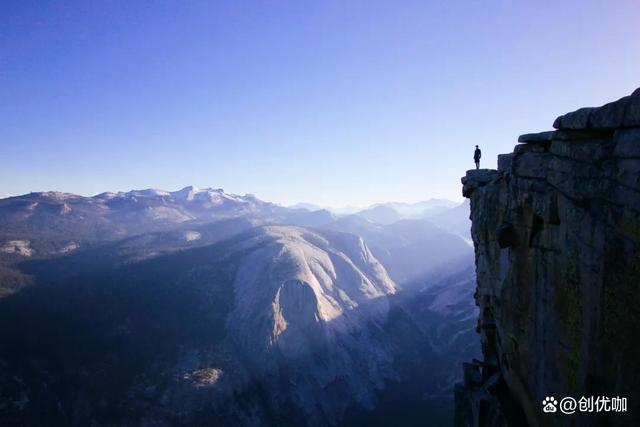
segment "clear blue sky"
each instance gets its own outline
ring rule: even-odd
[[[460,198],[459,179],[472,164],[473,145],[481,145],[485,167],[494,167],[498,153],[511,151],[520,133],[548,130],[557,115],[581,106],[598,105],[630,93],[640,82],[640,1],[567,1],[351,1],[347,0],[297,1],[38,1],[3,1],[0,6],[0,193],[16,194],[53,189],[89,195],[103,191],[153,187],[173,190],[188,185],[221,187],[233,193],[254,193],[260,198],[285,204],[304,201],[330,205],[362,205],[384,201],[415,201],[432,197]]]

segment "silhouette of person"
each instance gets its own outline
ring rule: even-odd
[[[474,153],[474,160],[476,168],[477,169],[479,169],[481,156],[481,150],[480,150],[478,145],[474,146],[476,147]]]

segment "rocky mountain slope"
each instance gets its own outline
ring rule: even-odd
[[[108,192],[91,197],[84,197],[72,194],[56,192],[33,193],[0,200],[0,242],[20,241],[20,244],[3,245],[0,254],[15,254],[28,257],[45,257],[106,241],[114,241],[131,236],[154,232],[163,232],[180,229],[188,231],[201,225],[240,217],[262,223],[283,223],[312,226],[332,221],[333,217],[326,211],[309,212],[302,209],[290,209],[260,200],[251,195],[240,196],[226,193],[221,189],[200,189],[190,186],[174,192],[152,189],[113,193]]]
[[[109,278],[91,271],[82,276],[52,267],[61,260],[37,261],[26,270],[40,277],[42,285],[1,301],[0,320],[4,330],[0,357],[11,376],[2,380],[3,423],[17,425],[42,420],[81,425],[102,424],[134,412],[137,424],[166,425],[177,422],[193,423],[207,414],[226,425],[251,424],[251,419],[266,421],[276,414],[289,413],[291,418],[307,419],[309,425],[322,425],[336,421],[347,407],[372,405],[376,389],[381,388],[385,377],[391,375],[391,351],[375,333],[386,320],[389,298],[397,288],[358,236],[335,233],[322,234],[291,226],[260,227],[221,243],[111,269]],[[130,376],[120,384],[112,384],[120,393],[99,384],[105,377],[126,375]],[[30,327],[24,330],[4,329],[17,320]],[[139,340],[157,348],[157,355],[149,355]],[[101,400],[110,410],[104,413],[95,410]],[[69,344],[81,344],[82,351],[75,354]],[[146,360],[147,366],[136,366],[136,356]],[[236,401],[236,393],[245,393],[245,401]],[[221,404],[227,412],[216,411]],[[127,398],[137,394],[135,402]],[[99,311],[98,305],[110,307]]]
[[[499,156],[497,170],[469,171],[463,181],[463,194],[471,200],[472,235],[475,247],[477,280],[476,300],[480,310],[479,327],[485,361],[466,365],[464,384],[457,389],[458,425],[487,426],[512,425],[631,426],[640,424],[639,361],[640,253],[640,89],[631,95],[598,108],[584,108],[561,116],[554,123],[555,131],[522,135],[513,153]],[[579,413],[568,415],[542,412],[542,401],[546,396],[579,398],[585,396],[627,397],[628,413]]]
[[[382,225],[354,215],[338,218],[326,210],[292,209],[262,201],[250,195],[240,196],[226,193],[220,189],[200,189],[190,186],[174,192],[152,189],[115,193],[108,192],[92,197],[56,192],[33,193],[0,200],[0,292],[9,292],[27,280],[16,271],[7,271],[6,266],[28,259],[44,259],[98,247],[108,242],[118,245],[123,253],[134,247],[149,249],[144,253],[137,251],[139,256],[148,257],[185,247],[193,247],[216,242],[259,225],[281,224],[317,227],[361,235],[377,257],[381,259],[397,282],[421,279],[444,260],[452,260],[469,251],[445,224],[442,230],[438,229],[439,220],[431,222],[422,219],[402,220]],[[444,209],[448,201],[432,200],[404,207],[422,212],[426,209]],[[452,215],[453,221],[464,229],[469,227],[468,219]],[[384,207],[400,218],[392,207]]]
[[[365,415],[377,410],[375,419],[387,423],[398,417],[393,408],[403,407],[421,412],[418,421],[427,416],[449,420],[452,382],[459,376],[458,361],[476,355],[477,349],[467,337],[472,331],[474,307],[464,303],[472,289],[472,278],[464,275],[445,290],[445,278],[421,278],[425,292],[401,293],[363,237],[339,227],[311,228],[291,224],[336,223],[327,213],[282,208],[250,197],[225,196],[218,190],[187,189],[172,193],[150,190],[116,194],[107,193],[91,198],[55,193],[34,194],[2,200],[0,280],[0,425],[336,425],[346,418],[350,425],[371,425]],[[418,240],[405,226],[391,224],[386,233],[408,247],[404,252],[393,250],[388,262],[433,245],[428,236],[442,236],[442,230]],[[389,404],[402,395],[402,405]],[[382,250],[381,242],[366,236]]]

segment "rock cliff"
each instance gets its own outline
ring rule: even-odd
[[[462,180],[464,197],[469,198],[476,260],[477,286],[475,298],[480,310],[477,330],[481,336],[484,360],[464,364],[464,383],[456,388],[456,425],[562,425],[597,426],[640,425],[640,209],[640,92],[639,88],[631,95],[597,108],[583,108],[559,117],[552,126],[557,130],[520,136],[513,153],[498,156],[498,170],[470,170]],[[585,396],[627,397],[627,413],[577,413],[569,415],[542,412],[542,401],[546,396],[579,398]]]

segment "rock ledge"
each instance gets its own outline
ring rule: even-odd
[[[498,170],[470,170],[462,180],[463,195],[471,200],[470,213],[476,258],[477,287],[475,297],[480,310],[477,329],[481,336],[484,360],[465,365],[464,383],[456,387],[456,425],[465,426],[549,425],[551,418],[540,409],[544,396],[626,396],[629,402],[629,413],[610,417],[554,417],[553,424],[559,426],[640,425],[640,372],[637,367],[640,356],[640,157],[640,89],[629,96],[597,108],[583,108],[559,117],[553,125],[558,130],[521,135],[513,152],[499,156]]]

